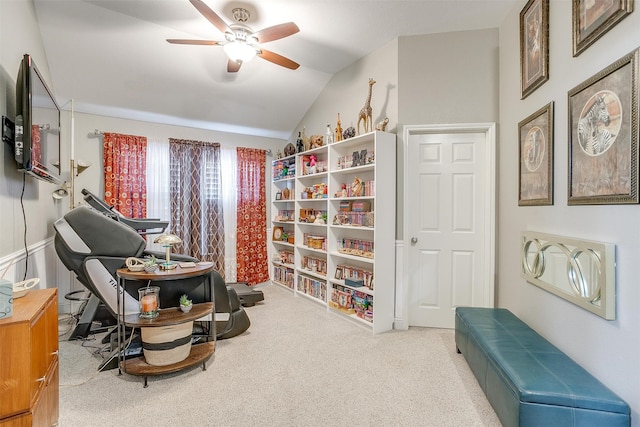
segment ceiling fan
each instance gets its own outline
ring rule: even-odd
[[[260,44],[280,39],[297,33],[299,29],[295,23],[290,22],[277,25],[255,32],[244,23],[250,18],[250,12],[243,8],[236,8],[232,10],[235,23],[228,25],[212,10],[201,0],[189,0],[201,14],[226,36],[224,41],[182,39],[167,39],[167,42],[176,44],[222,46],[229,59],[227,67],[227,71],[231,73],[238,71],[243,63],[256,56],[281,66],[294,70],[298,68],[299,64],[285,57],[261,47]]]

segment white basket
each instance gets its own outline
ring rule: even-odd
[[[144,356],[147,363],[154,366],[164,366],[173,364],[181,361],[187,358],[191,349],[191,336],[193,328],[193,321],[162,327],[141,327],[141,334]]]

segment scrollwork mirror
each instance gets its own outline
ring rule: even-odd
[[[603,243],[529,231],[524,231],[522,235],[521,260],[521,276],[529,282],[581,307],[608,320],[615,320],[615,244]]]

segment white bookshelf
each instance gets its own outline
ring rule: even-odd
[[[316,302],[339,315],[371,329],[375,334],[393,329],[395,282],[395,244],[396,136],[382,132],[373,132],[273,161],[272,198],[272,228],[281,227],[289,235],[293,232],[293,242],[272,239],[272,281]],[[365,192],[353,195],[352,190],[357,178],[361,180]],[[288,164],[289,171],[294,164],[295,173],[283,177],[281,172]],[[315,156],[316,169],[307,167],[311,156]],[[289,199],[283,199],[286,187],[289,191]],[[314,219],[326,217],[326,224]]]

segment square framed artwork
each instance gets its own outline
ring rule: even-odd
[[[281,226],[274,226],[273,229],[272,240],[275,241],[279,241],[283,240],[284,232],[284,228]]]
[[[633,11],[633,0],[572,0],[573,32],[573,57],[577,56],[602,36]]]
[[[637,50],[620,59],[568,92],[569,162],[568,205],[605,204],[621,204],[638,203],[638,69],[639,51]]]
[[[521,98],[523,99],[549,79],[549,0],[529,0],[520,13],[520,55],[521,77]]]
[[[519,206],[536,206],[553,205],[553,101],[519,122]]]

